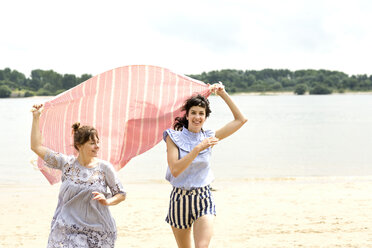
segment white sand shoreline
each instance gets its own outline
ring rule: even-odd
[[[234,180],[226,179],[218,179],[212,184],[217,191],[213,192],[217,207],[217,216],[215,226],[215,234],[212,240],[211,247],[223,248],[228,247],[277,247],[372,247],[372,196],[372,176],[360,177],[314,177],[262,178]],[[168,202],[171,186],[164,180],[147,180],[136,182],[129,182],[125,184],[128,195],[127,201],[110,208],[118,226],[118,239],[115,247],[153,247],[170,248],[176,246],[171,230],[164,220],[168,207]],[[49,232],[50,222],[57,204],[59,186],[21,184],[17,185],[7,185],[1,184],[0,189],[1,194],[6,200],[0,202],[1,211],[0,216],[0,248],[26,247],[45,247]]]

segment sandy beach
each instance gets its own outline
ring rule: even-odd
[[[372,178],[368,177],[306,177],[302,178],[256,178],[233,180],[216,180],[212,185],[216,190],[214,194],[217,206],[217,217],[215,223],[215,232],[210,247],[321,247],[372,247]],[[169,194],[171,188],[166,181],[147,180],[130,182],[125,184],[128,195],[127,200],[119,205],[110,208],[117,224],[118,232],[116,247],[149,247],[170,248],[176,246],[171,230],[164,220],[167,211]],[[0,185],[1,201],[0,248],[31,247],[46,247],[51,219],[57,203],[58,185],[51,186],[46,183],[38,185]]]

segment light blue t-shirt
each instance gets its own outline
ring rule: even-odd
[[[198,153],[198,155],[186,169],[176,178],[172,175],[168,166],[166,174],[166,178],[174,187],[186,189],[190,189],[207,186],[214,180],[214,176],[210,164],[210,158],[212,150],[210,147]],[[199,133],[195,133],[191,132],[184,127],[181,131],[177,131],[170,129],[168,129],[163,132],[163,138],[165,142],[168,135],[178,148],[179,152],[179,157],[180,159],[186,155],[197,145],[206,138],[215,136],[215,132],[210,130],[200,131]]]

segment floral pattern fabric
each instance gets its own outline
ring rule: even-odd
[[[58,203],[51,225],[51,230],[48,241],[48,248],[83,248],[90,248],[94,247],[109,248],[113,247],[116,239],[116,224],[110,213],[108,206],[101,205],[98,201],[92,200],[93,197],[92,192],[97,191],[105,194],[107,198],[117,194],[126,194],[123,187],[118,178],[113,166],[108,161],[99,160],[98,164],[93,168],[88,168],[80,165],[75,156],[67,156],[63,154],[48,150],[44,159],[46,165],[51,168],[62,170],[62,183],[60,189]]]

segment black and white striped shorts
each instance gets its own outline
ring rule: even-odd
[[[210,214],[211,215],[216,215],[215,204],[210,189],[210,185],[204,187],[188,190],[183,189],[174,187],[171,193],[170,198],[169,211],[167,216],[165,220],[172,226],[181,229],[185,229],[190,228],[195,220],[204,215]]]

